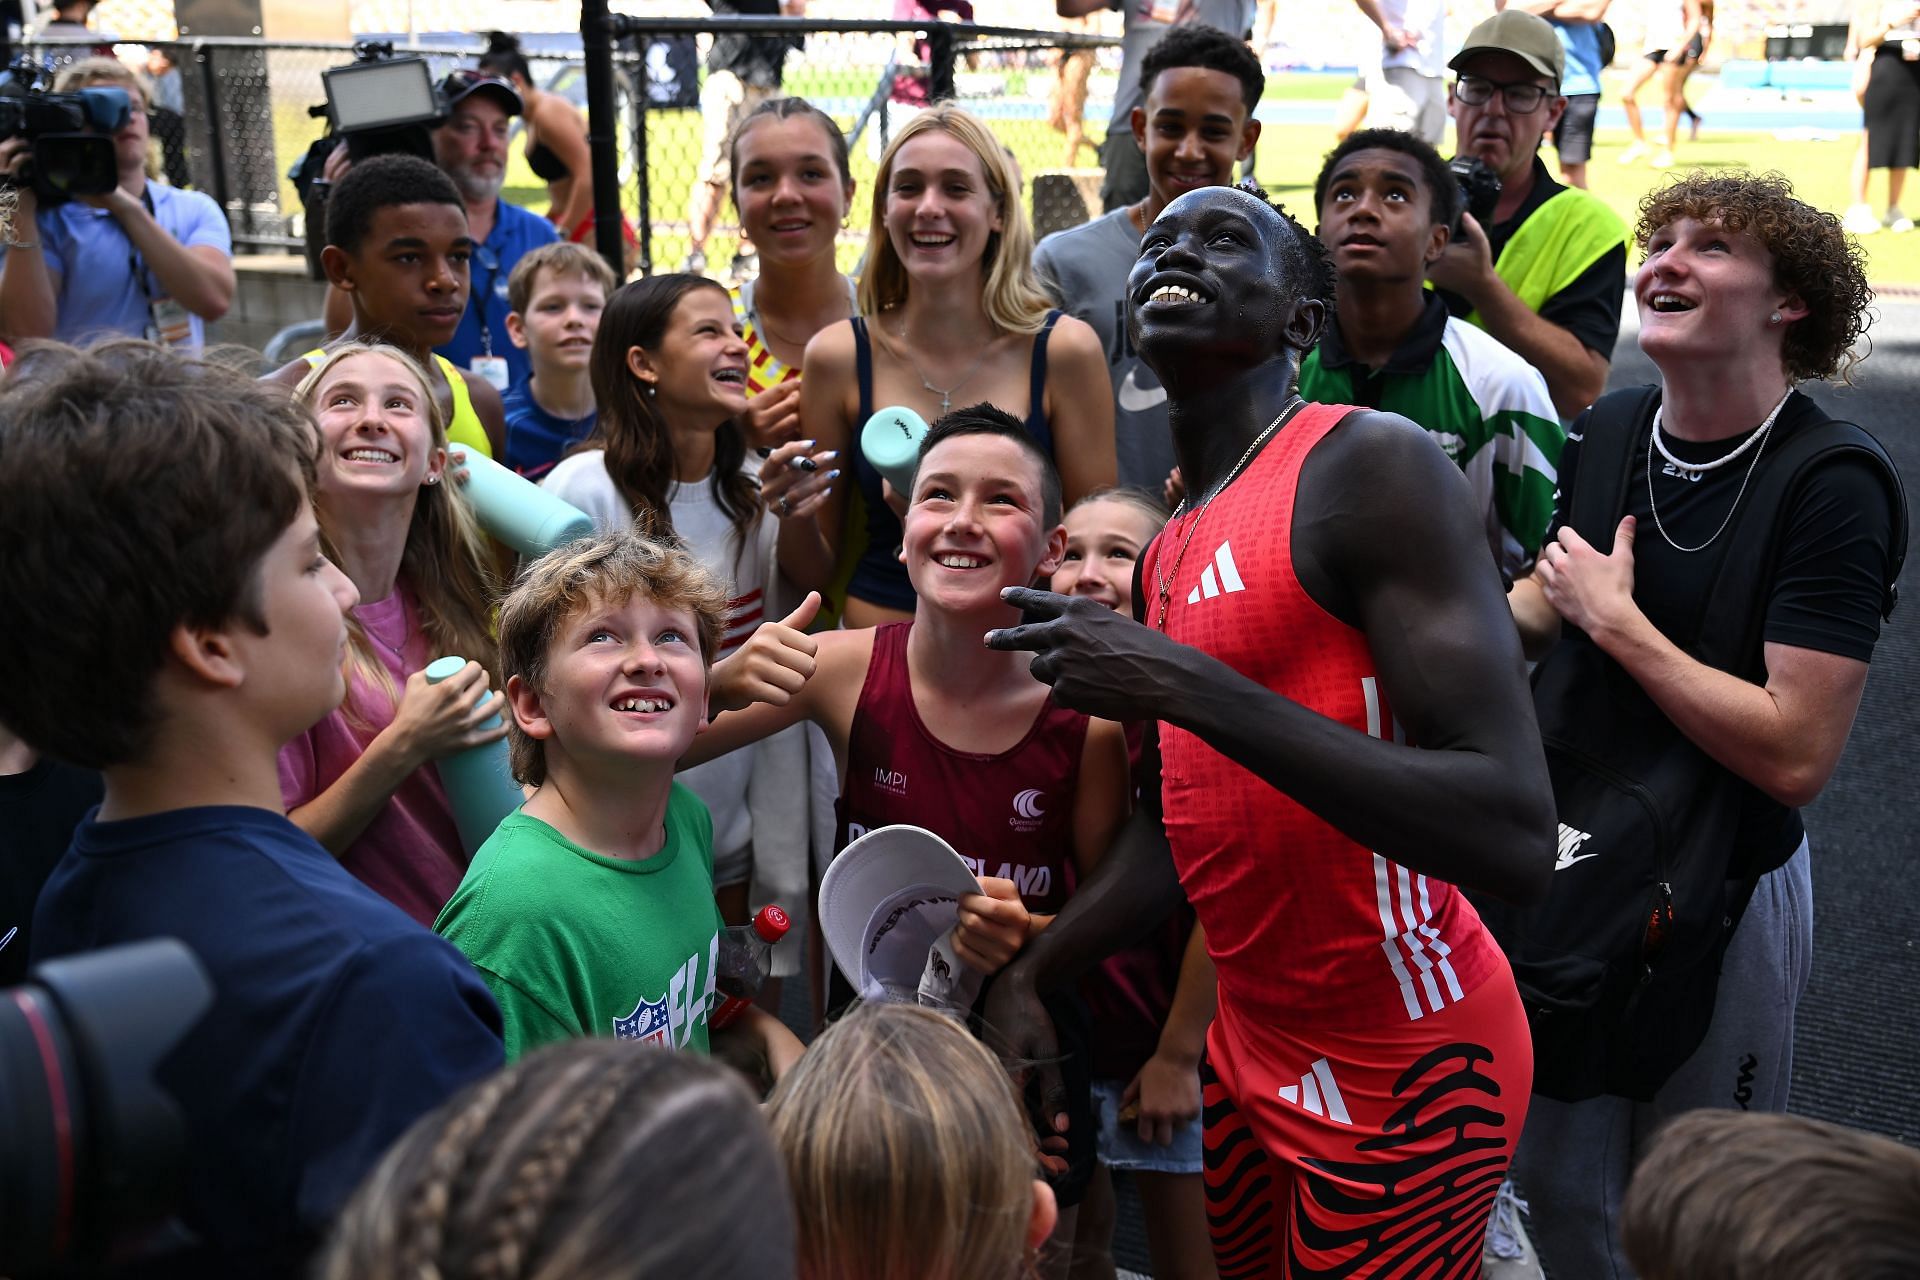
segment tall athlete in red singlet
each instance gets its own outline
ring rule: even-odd
[[[1517,641],[1465,482],[1415,426],[1395,416],[1336,406],[1304,406],[1293,393],[1299,355],[1316,340],[1332,284],[1319,244],[1256,193],[1217,187],[1180,197],[1149,228],[1129,284],[1135,344],[1165,384],[1189,502],[1141,560],[1134,623],[1096,606],[1018,589],[1008,598],[1049,619],[988,636],[992,647],[1039,650],[1034,669],[1061,703],[1099,716],[1156,720],[1160,787],[1142,787],[1143,809],[1048,931],[1003,974],[988,1016],[1015,1035],[1013,1051],[1044,1062],[1050,1041],[1036,1002],[1150,919],[1175,870],[1198,914],[1219,972],[1220,1001],[1203,1068],[1210,1222],[1221,1276],[1477,1277],[1486,1219],[1524,1117],[1532,1069],[1528,1031],[1509,970],[1456,883],[1522,899],[1539,893],[1552,869],[1555,818]]]

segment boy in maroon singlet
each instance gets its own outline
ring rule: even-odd
[[[981,646],[984,632],[1018,622],[1019,610],[1000,599],[1002,590],[1053,572],[1065,551],[1059,479],[1018,420],[984,403],[942,417],[926,437],[905,520],[901,556],[917,594],[914,622],[816,635],[812,675],[782,706],[765,703],[717,717],[681,763],[696,764],[807,719],[820,725],[832,745],[842,780],[837,848],[875,827],[905,822],[935,831],[955,847],[981,877],[984,893],[961,899],[957,949],[963,961],[986,974],[997,972],[1064,905],[1073,882],[1088,873],[1127,814],[1130,794],[1126,743],[1120,725],[1056,705],[1023,654],[996,653]],[[1080,1124],[1068,1127],[1068,1175],[1055,1186],[1063,1208],[1050,1264],[1071,1247],[1077,1201],[1092,1167],[1092,1117],[1085,1099],[1084,1054],[1073,1054]],[[854,994],[840,979],[834,1005]]]
[[[1018,1056],[1044,1065],[1051,1048],[1038,1000],[1153,919],[1176,873],[1202,924],[1220,981],[1203,1074],[1207,1181],[1216,1260],[1221,1276],[1478,1277],[1486,1219],[1524,1118],[1532,1071],[1531,1040],[1510,971],[1456,882],[1517,900],[1539,895],[1551,873],[1556,819],[1514,631],[1466,481],[1420,428],[1392,414],[1302,403],[1295,393],[1300,355],[1316,341],[1332,286],[1324,252],[1305,231],[1253,191],[1211,187],[1173,200],[1147,232],[1127,287],[1134,343],[1168,389],[1171,426],[1189,498],[1140,562],[1133,622],[1096,604],[1015,588],[1007,597],[1046,619],[987,637],[993,648],[1038,650],[1033,669],[1061,703],[1095,714],[1157,723],[1140,810],[1052,927],[1001,975],[987,1010]]]

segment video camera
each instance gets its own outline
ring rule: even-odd
[[[0,139],[23,138],[30,142],[32,154],[27,170],[18,177],[0,177],[0,186],[30,185],[42,205],[57,204],[77,196],[103,195],[119,183],[115,135],[131,121],[131,101],[125,89],[109,86],[92,86],[65,93],[45,92],[40,83],[44,72],[24,58],[0,74]]]
[[[391,42],[357,42],[352,62],[322,72],[327,102],[310,108],[308,115],[329,120],[329,134],[315,142],[290,174],[305,207],[309,266],[314,278],[320,279],[319,250],[324,244],[325,203],[329,186],[322,173],[335,148],[344,145],[352,162],[383,154],[411,154],[431,162],[434,158],[431,133],[448,119],[448,106],[435,88],[427,59],[414,55],[396,56]]]
[[[110,1262],[140,1256],[173,1208],[186,1167],[186,1130],[175,1103],[153,1080],[156,1066],[211,1005],[213,990],[200,962],[177,940],[162,938],[41,963],[28,983],[0,991],[0,1189],[0,1274],[18,1279],[94,1271]]]

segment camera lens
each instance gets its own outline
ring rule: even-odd
[[[83,1114],[74,1106],[79,1084],[72,1048],[63,1020],[43,989],[30,985],[0,992],[0,1132],[6,1135],[4,1152],[0,1152],[0,1238],[5,1254],[1,1267],[27,1272],[65,1257],[71,1247],[78,1166],[86,1142]]]

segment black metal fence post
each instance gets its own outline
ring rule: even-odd
[[[221,125],[220,108],[222,102],[214,53],[203,41],[196,40],[193,45],[194,59],[201,71],[203,91],[208,108],[208,126],[206,130],[213,197],[230,224],[236,220],[230,204],[230,188],[225,150],[225,131]],[[251,231],[251,210],[245,219],[247,231]]]
[[[619,279],[626,276],[618,170],[617,127],[612,59],[613,33],[606,0],[581,0],[581,30],[587,87],[588,127],[595,224],[595,246]]]

